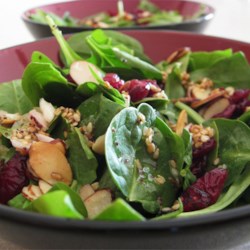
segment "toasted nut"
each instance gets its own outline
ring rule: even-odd
[[[104,155],[105,153],[105,134],[100,136],[99,136],[93,144],[92,146],[92,150],[97,153],[101,155]]]
[[[52,187],[51,185],[46,182],[42,180],[39,180],[38,185],[40,189],[43,194],[47,193]]]
[[[42,97],[39,101],[39,106],[42,112],[43,116],[46,121],[46,122],[50,123],[54,118],[55,116],[54,112],[55,114],[55,109],[52,104],[48,102],[43,98]]]
[[[190,52],[190,48],[186,47],[182,48],[181,48],[173,52],[166,60],[168,63],[172,63],[176,61],[187,54],[188,53]]]
[[[29,153],[29,166],[38,178],[43,180],[52,185],[53,185],[59,181],[63,182],[68,185],[72,182],[72,173],[71,168],[65,156],[56,144],[49,143],[43,142],[34,142],[30,148]]]
[[[89,197],[95,193],[95,191],[91,185],[89,184],[85,184],[87,185],[82,186],[79,191],[79,194],[81,198],[83,201],[87,199]]]
[[[85,205],[88,213],[88,218],[91,219],[98,215],[100,213],[108,206],[112,203],[112,195],[110,190],[106,189],[102,189],[97,191],[92,195],[87,198],[84,202]]]
[[[209,89],[201,88],[200,86],[196,85],[194,86],[192,86],[191,89],[192,96],[197,99],[200,100],[206,99],[211,93],[211,89],[207,88]]]
[[[176,126],[176,134],[178,135],[182,135],[183,131],[183,130],[185,127],[188,121],[187,112],[184,110],[182,110],[179,115],[178,118]]]
[[[230,104],[229,100],[226,98],[223,98],[219,99],[219,100],[215,102],[206,109],[203,114],[204,119],[207,120],[211,118],[217,114],[218,114],[224,111]]]
[[[95,182],[91,184],[91,187],[96,191],[99,187],[99,182]]]
[[[42,193],[39,187],[35,185],[31,184],[32,185],[27,186],[22,189],[22,195],[29,200],[32,201],[36,199],[42,195]]]
[[[225,93],[225,91],[215,91],[210,94],[212,95],[210,95],[206,98],[202,100],[196,101],[194,101],[191,105],[192,108],[197,108],[220,97],[224,95]]]

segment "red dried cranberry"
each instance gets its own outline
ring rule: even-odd
[[[247,99],[250,93],[250,90],[246,89],[248,90],[244,89],[239,89],[234,92],[234,93],[229,99],[231,103],[236,104],[240,102],[244,99]]]
[[[144,80],[139,80],[135,79],[130,81],[129,90],[129,92],[128,90],[132,102],[136,102],[139,101],[148,96],[150,89],[150,83],[148,81]]]
[[[210,152],[216,147],[216,142],[214,138],[209,139],[207,142],[205,142],[203,143],[201,147],[197,148],[193,148],[193,154],[192,152],[193,158],[197,159],[198,158],[202,158],[202,157],[207,155]]]
[[[194,159],[190,168],[191,172],[197,177],[195,178],[199,178],[204,175],[206,170],[207,164],[207,157],[205,156],[200,158],[199,158],[195,160]]]
[[[185,190],[181,196],[181,199],[183,203],[184,210],[185,212],[199,210],[207,207],[215,203],[219,197],[223,189],[226,180],[228,175],[228,173],[227,169],[220,168],[216,168],[206,173],[205,174],[205,175],[198,179],[189,187]]]
[[[124,84],[124,80],[120,79],[120,78],[117,74],[113,73],[108,73],[104,76],[103,80],[109,82],[110,85],[115,88],[119,90]]]
[[[27,157],[23,156],[18,153],[17,153],[6,163],[2,163],[0,166],[0,203],[5,204],[11,199],[21,192],[22,188],[27,185],[28,185],[29,181],[27,177],[26,176],[26,171],[27,167],[26,163]]]

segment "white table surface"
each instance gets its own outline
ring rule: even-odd
[[[216,13],[215,17],[203,33],[210,35],[224,37],[244,41],[250,43],[250,0],[198,0],[211,5],[216,9]],[[1,11],[0,18],[1,31],[0,42],[0,49],[1,49],[28,42],[34,41],[34,39],[25,26],[20,17],[23,12],[28,9],[34,7],[46,4],[58,2],[65,2],[69,0],[6,0],[8,1],[0,0],[0,7]]]
[[[215,17],[203,33],[209,35],[224,37],[244,41],[250,43],[250,0],[198,0],[201,2],[208,3],[216,9],[216,13]],[[0,49],[2,49],[24,43],[34,41],[33,37],[26,28],[20,17],[21,17],[22,12],[30,8],[46,4],[58,2],[66,2],[67,0],[26,0],[0,0],[0,7],[1,11],[0,18],[1,31],[0,42]],[[0,249],[21,249],[20,246],[17,246],[0,238]],[[250,245],[246,244],[233,249],[250,249]]]

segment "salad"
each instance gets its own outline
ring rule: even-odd
[[[107,28],[119,27],[142,26],[159,26],[166,25],[174,23],[178,23],[189,20],[192,20],[202,16],[204,13],[204,6],[201,4],[199,9],[194,15],[189,17],[185,17],[180,13],[176,10],[163,10],[149,0],[140,0],[140,1],[134,12],[127,12],[124,7],[122,0],[117,0],[117,12],[106,11],[98,13],[94,15],[88,16],[81,19],[71,16],[69,12],[65,12],[62,17],[53,13],[45,11],[41,9],[37,9],[35,13],[31,13],[29,16],[30,19],[41,23],[47,24],[46,17],[48,15],[50,15],[58,26],[77,27]]]
[[[250,67],[243,52],[234,52],[230,49],[207,52],[194,52],[189,48],[182,48],[175,51],[164,60],[155,64],[146,56],[140,43],[133,38],[118,32],[98,30],[76,34],[66,41],[51,18],[47,17],[48,23],[61,48],[60,55],[63,67],[56,64],[44,54],[38,51],[34,51],[30,62],[24,71],[22,79],[0,85],[0,173],[0,203],[11,207],[58,217],[74,219],[128,221],[160,220],[206,214],[249,203],[250,171],[249,167],[250,133],[250,106],[249,97]]]

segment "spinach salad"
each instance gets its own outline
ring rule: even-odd
[[[140,0],[134,11],[128,12],[125,7],[122,0],[117,0],[117,12],[108,11],[104,11],[90,16],[87,16],[81,19],[73,16],[68,12],[65,12],[63,16],[60,16],[54,13],[43,10],[38,8],[35,12],[30,14],[29,17],[32,20],[40,23],[47,24],[46,17],[48,15],[50,15],[58,26],[75,27],[81,27],[104,28],[120,27],[143,26],[159,26],[171,24],[178,23],[185,21],[195,20],[205,14],[205,10],[204,5],[200,4],[200,8],[191,16],[184,16],[177,10],[164,10],[148,0]]]
[[[165,57],[168,59],[155,64],[144,54],[142,45],[133,38],[118,32],[97,30],[73,35],[66,41],[52,19],[48,17],[48,23],[61,48],[60,55],[63,67],[56,64],[44,54],[38,51],[34,51],[30,62],[25,69],[21,80],[0,84],[0,203],[20,209],[64,218],[121,221],[133,221],[156,220],[207,214],[249,203],[250,171],[249,167],[250,153],[250,104],[249,99],[250,67],[243,52],[234,52],[230,49],[207,52],[194,52],[189,48],[182,48]]]

